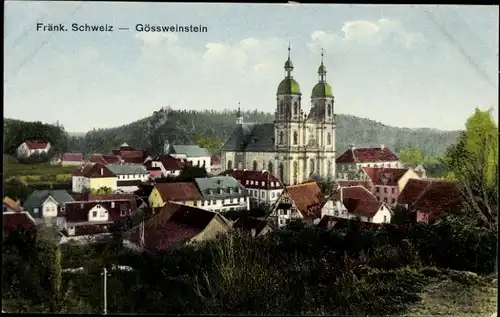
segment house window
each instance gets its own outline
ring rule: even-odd
[[[93,214],[92,215],[94,218],[97,217],[97,211],[93,211]]]
[[[215,205],[216,205],[216,200],[212,200],[212,204]]]
[[[395,188],[391,188],[393,189],[391,190],[392,194],[395,194]]]
[[[126,211],[125,210],[121,210],[120,214],[122,217],[126,216]]]
[[[265,197],[265,193],[266,192],[262,191],[261,196],[263,199]]]
[[[387,193],[388,191],[387,187],[384,187],[384,193]]]
[[[295,131],[293,134],[293,144],[296,145],[297,145],[298,141],[298,133]]]
[[[237,198],[233,198],[232,201],[233,203],[237,203]]]
[[[115,202],[111,202],[111,208],[115,208]]]
[[[387,217],[385,214],[384,217],[383,222],[386,223],[387,221]]]
[[[396,199],[393,198],[392,200],[392,204],[395,204],[396,203]]]
[[[376,192],[379,193],[380,192],[380,188],[378,187],[376,187]]]
[[[194,201],[194,206],[197,206],[197,201]]]
[[[388,201],[387,197],[384,197],[384,202],[387,203]]]

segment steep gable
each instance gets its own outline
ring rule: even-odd
[[[356,148],[352,147],[339,156],[336,160],[336,164],[340,164],[351,163],[349,164],[360,163],[383,162],[399,161],[399,159],[391,150],[386,147],[362,148]]]

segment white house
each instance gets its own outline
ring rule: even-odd
[[[182,159],[176,158],[170,155],[158,155],[146,163],[152,167],[160,168],[162,177],[174,177],[179,176],[181,172],[186,165]]]
[[[195,183],[198,188],[202,198],[201,204],[199,208],[216,212],[223,212],[233,210],[250,210],[250,203],[247,190],[234,178],[229,176],[215,176],[217,177],[195,178]]]
[[[26,158],[32,156],[30,155],[39,154],[46,154],[50,151],[51,146],[50,142],[34,141],[25,141],[18,147],[17,152],[17,156],[20,158]]]
[[[98,190],[104,187],[108,188],[113,192],[117,191],[118,186],[117,175],[112,172],[108,167],[100,163],[89,163],[75,170],[72,174],[72,192],[77,193],[81,193],[87,190],[89,191]]]
[[[211,155],[206,149],[202,148],[197,145],[166,145],[165,147],[166,153],[176,158],[182,159],[190,162],[193,166],[202,167],[206,169],[207,173],[211,173]]]
[[[111,164],[105,165],[112,173],[116,175],[117,179],[117,191],[120,192],[129,193],[137,191],[139,188],[139,184],[140,184],[149,180],[149,172],[144,165],[134,164],[130,164],[123,163],[119,164]]]
[[[231,176],[238,180],[247,190],[250,198],[250,202],[251,206],[256,207],[260,206],[263,207],[274,205],[282,193],[284,187],[277,177],[266,171],[233,170],[227,170],[221,174]]]
[[[362,186],[353,186],[351,187],[339,187],[332,195],[328,197],[326,204],[322,207],[321,214],[322,217],[326,215],[340,218],[353,219],[357,218],[364,222],[379,223],[390,223],[393,213],[389,206],[385,202],[381,202],[368,190]]]
[[[34,190],[26,199],[23,205],[23,210],[29,212],[39,223],[43,223],[49,225],[57,224],[61,221],[58,218],[58,212],[65,207],[66,204],[74,201],[73,197],[64,190]]]
[[[357,148],[352,146],[336,159],[336,167],[337,179],[349,179],[351,174],[355,173],[362,167],[371,167],[400,168],[404,167],[397,156],[389,149],[383,145],[379,147],[369,148]]]

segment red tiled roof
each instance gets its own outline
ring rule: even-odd
[[[433,180],[416,201],[410,205],[410,210],[429,214],[429,219],[431,220],[440,214],[446,212],[457,213],[461,212],[460,208],[462,203],[465,201],[465,197],[459,187],[459,183],[454,181],[443,181]]]
[[[302,184],[286,187],[287,192],[289,193],[290,197],[300,211],[304,218],[319,218],[321,214],[321,210],[324,205],[326,201],[324,196],[316,182],[311,182]]]
[[[160,162],[166,170],[171,170],[169,171],[176,170],[182,170],[185,166],[186,168],[186,164],[183,160],[176,158],[175,158],[169,155],[159,155],[154,158],[153,161]]]
[[[368,217],[373,217],[378,211],[382,207],[383,203],[378,201],[376,197],[369,191],[365,187],[361,186],[357,186],[353,187],[349,187],[339,188],[329,199],[338,201],[341,200],[343,204],[346,208],[348,212],[357,215]]]
[[[80,167],[73,171],[72,176],[83,176],[89,178],[100,178],[115,177],[116,175],[112,172],[104,165],[101,163],[97,163],[93,164],[87,164],[81,167]]]
[[[362,167],[361,169],[365,172],[371,181],[374,185],[383,186],[397,186],[398,184],[397,182],[401,179],[408,170],[409,169],[391,168],[382,168]]]
[[[32,230],[36,229],[36,223],[34,219],[26,212],[3,212],[3,232],[6,233],[18,229]]]
[[[220,165],[221,163],[220,157],[218,156],[214,156],[216,155],[212,156],[211,157],[211,165]]]
[[[190,182],[177,182],[173,183],[158,183],[154,186],[159,192],[164,202],[171,201],[194,201],[203,200],[203,199],[197,187],[194,183]]]
[[[227,175],[231,176],[240,182],[244,187],[249,188],[263,188],[267,189],[269,188],[278,189],[283,187],[279,179],[272,174],[266,171],[261,171],[239,170],[226,170],[218,175],[227,176]],[[271,183],[274,183],[275,186],[271,187]],[[264,186],[262,186],[262,182],[264,182]],[[251,183],[253,180],[254,184]]]
[[[338,180],[337,182],[340,187],[344,187],[361,186],[369,190],[370,190],[370,181],[354,180]]]
[[[423,180],[421,179],[409,179],[405,186],[398,196],[396,201],[400,204],[410,204],[417,201],[422,194],[430,185],[432,181],[428,179]]]
[[[49,143],[48,142],[38,141],[25,141],[25,143],[28,149],[31,150],[39,150],[46,149]]]
[[[114,203],[114,207],[112,207],[112,201],[102,201],[72,202],[65,204],[65,210],[60,212],[60,216],[65,217],[67,222],[83,222],[88,221],[88,214],[91,209],[97,205],[100,205],[108,211],[108,217],[109,221],[117,221],[125,217],[130,216],[130,214],[136,210],[136,204],[135,200],[129,200],[125,201],[117,201]],[[126,214],[123,216],[121,215],[122,211]]]
[[[62,161],[68,161],[75,162],[79,162],[84,160],[84,154],[82,153],[64,153],[62,157]]]
[[[122,161],[120,157],[115,155],[96,154],[92,154],[90,158],[89,157],[89,162],[92,163],[110,164],[117,164],[121,162]]]
[[[194,238],[203,231],[214,218],[216,214],[210,211],[188,206],[172,203],[167,203],[160,211],[149,219],[144,225],[144,247],[149,250],[154,251],[164,251],[170,247],[184,243]],[[135,243],[139,243],[140,232],[141,228],[137,226],[124,235],[127,239]]]
[[[104,194],[100,195],[88,193],[72,193],[71,195],[75,200],[76,201],[114,201],[131,200],[135,200],[135,196],[132,194]]]
[[[23,211],[21,205],[20,207],[20,203],[15,201],[9,197],[5,196],[7,197],[4,197],[3,203],[13,210],[18,212],[22,212]]]
[[[336,160],[336,164],[351,163],[362,163],[379,162],[383,162],[398,161],[399,159],[391,150],[386,147],[378,147],[376,148],[351,148],[339,156]]]

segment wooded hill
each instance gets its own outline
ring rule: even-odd
[[[108,152],[125,142],[135,147],[148,149],[153,154],[160,153],[163,148],[163,143],[166,139],[173,144],[198,144],[208,147],[210,151],[216,152],[234,129],[236,118],[236,111],[216,111],[212,110],[196,111],[175,110],[168,108],[163,108],[149,117],[119,127],[107,129],[95,129],[88,132],[83,136],[70,136],[66,133],[67,141],[67,150],[87,153],[102,152]],[[337,114],[336,146],[339,153],[347,149],[351,143],[358,147],[365,146],[377,146],[383,144],[398,153],[401,148],[413,146],[418,148],[427,156],[437,156],[443,154],[448,147],[456,141],[458,131],[441,131],[433,129],[415,129],[391,127],[375,121],[348,115]],[[273,114],[255,111],[244,112],[244,120],[248,122],[263,123],[273,121]],[[10,131],[4,130],[4,146],[6,138],[11,138]],[[22,139],[16,134],[14,139],[17,141]]]

